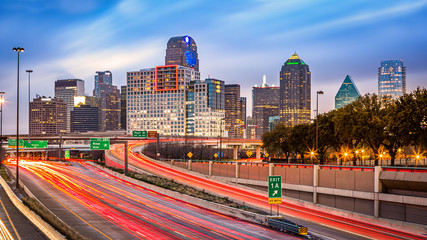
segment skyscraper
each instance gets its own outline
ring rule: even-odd
[[[101,103],[101,131],[109,131],[116,130],[120,129],[121,107],[120,109],[120,92],[117,86],[112,85],[112,73],[109,71],[97,71],[95,75],[95,81],[93,93],[94,96],[100,99]]]
[[[279,114],[282,122],[287,126],[294,126],[296,125],[310,122],[311,108],[311,73],[307,64],[295,53],[283,65],[280,72],[280,101]]]
[[[112,73],[109,71],[97,71],[95,75],[95,80],[94,85],[93,96],[100,98],[101,96],[101,85],[105,84],[106,85],[112,85]]]
[[[101,119],[100,114],[101,116],[101,102],[99,98],[91,96],[75,96],[74,99],[74,108],[71,112],[71,132],[79,132],[96,131],[100,131],[102,126]]]
[[[351,77],[351,76],[347,75],[335,97],[335,109],[339,108],[348,104],[354,101],[359,97],[360,97],[360,94],[358,90]]]
[[[280,87],[276,87],[267,85],[265,75],[263,77],[263,83],[260,87],[256,86],[252,88],[252,100],[253,98],[252,107],[254,125],[256,126],[255,131],[255,139],[261,139],[261,137],[265,132],[269,131],[269,118],[275,116],[279,116],[280,91]]]
[[[246,120],[245,122],[246,115],[243,119],[243,111],[246,112],[246,109],[243,110],[243,107],[246,107],[246,99],[241,99],[240,94],[240,84],[226,84],[225,87],[225,129],[228,133],[228,136],[232,138],[243,138],[243,133],[244,127]]]
[[[399,60],[390,60],[386,61],[381,61],[381,65],[378,71],[378,92],[379,96],[388,99],[394,99],[399,97],[406,93],[406,68],[403,64],[403,61]]]
[[[56,135],[67,132],[67,104],[63,100],[52,98],[39,97],[30,102],[30,117],[29,115],[30,122],[29,131],[31,135]]]
[[[196,69],[194,70],[199,71],[199,63],[197,50],[197,46],[194,40],[189,36],[178,36],[170,38],[167,44],[166,54],[165,59],[165,65],[178,65]]]
[[[55,81],[55,98],[63,100],[66,104],[67,105],[66,118],[66,128],[67,132],[70,132],[71,128],[70,119],[71,121],[70,111],[73,109],[74,105],[74,96],[79,96],[83,95],[85,90],[84,85],[84,81],[79,79],[66,79],[62,80],[59,80]]]
[[[224,96],[223,94],[224,82],[216,79],[208,79],[204,81],[200,80],[200,73],[194,69],[187,67],[175,65],[166,65],[153,68],[149,68],[127,73],[127,133],[130,134],[136,130],[141,131],[156,131],[160,134],[165,135],[178,135],[183,136],[188,135],[217,137],[220,133],[220,128],[224,126],[221,122],[224,117]]]
[[[121,86],[121,91],[120,95],[121,99],[121,119],[120,121],[121,125],[120,129],[125,130],[126,130],[126,121],[127,107],[126,100],[127,102],[127,97],[126,92],[127,86]]]

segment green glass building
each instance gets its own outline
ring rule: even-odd
[[[359,97],[360,97],[360,94],[350,75],[347,75],[335,97],[335,109],[341,108],[342,107],[354,101]]]

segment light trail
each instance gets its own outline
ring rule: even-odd
[[[173,179],[184,184],[195,187],[199,189],[205,189],[220,195],[248,203],[250,205],[259,207],[267,211],[271,208],[266,195],[264,195],[241,188],[199,177],[179,171],[155,162],[143,156],[141,156],[132,151],[134,147],[148,143],[153,141],[148,140],[135,142],[128,144],[129,155],[129,163],[141,169],[166,178]],[[378,239],[427,239],[426,237],[415,233],[378,225],[368,222],[336,215],[330,213],[308,208],[295,204],[284,201],[280,206],[280,212],[287,215],[310,221],[361,236]],[[117,157],[122,158],[121,153],[121,147],[117,146],[112,148],[111,152]]]
[[[65,166],[61,164],[51,164],[36,162],[22,162],[23,174],[30,174],[41,179],[72,199],[114,225],[125,231],[136,239],[269,239],[293,239],[294,237],[277,232],[265,227],[250,223],[226,216],[174,199],[120,179],[95,168],[87,164],[73,163],[73,166]],[[109,234],[103,229],[104,234]]]

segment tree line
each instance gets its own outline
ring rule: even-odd
[[[282,124],[278,125],[271,131],[262,135],[263,145],[270,154],[288,159],[301,159],[314,157],[322,165],[331,154],[339,155],[343,158],[347,158],[355,163],[361,156],[359,150],[364,149],[373,153],[374,164],[378,166],[378,161],[383,157],[381,153],[386,152],[391,160],[391,165],[394,165],[396,157],[404,147],[412,147],[420,154],[427,149],[427,89],[418,87],[415,91],[404,95],[397,99],[388,101],[375,94],[367,94],[360,97],[355,101],[343,107],[320,115],[311,124],[302,124],[292,127],[288,127]],[[316,132],[316,121],[318,121],[318,148],[315,150]]]

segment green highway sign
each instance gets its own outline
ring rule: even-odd
[[[16,139],[8,139],[8,147],[16,147]],[[24,146],[24,141],[23,139],[19,139],[19,147],[23,148],[22,147]]]
[[[132,131],[132,137],[141,137],[146,138],[147,136],[147,131]]]
[[[93,150],[109,150],[109,147],[110,143],[109,138],[91,138],[90,141],[90,149]]]
[[[35,140],[29,141],[25,140],[24,143],[24,148],[47,148],[47,141],[33,141]]]
[[[269,176],[268,181],[268,200],[269,204],[278,204],[282,203],[282,181],[281,176]]]
[[[66,159],[70,159],[70,151],[69,150],[65,150],[64,157]]]

